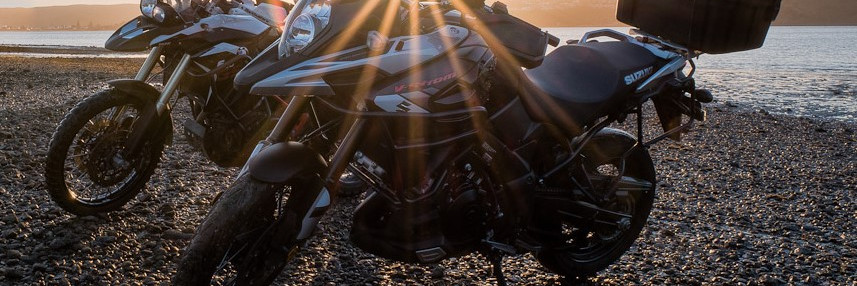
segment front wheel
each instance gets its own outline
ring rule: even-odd
[[[124,154],[123,149],[135,120],[142,114],[148,103],[138,98],[114,89],[94,94],[78,104],[63,119],[52,137],[47,155],[45,171],[46,187],[52,199],[65,210],[80,216],[116,210],[133,198],[145,185],[157,166],[164,148],[165,142],[172,130],[159,130],[160,134],[153,134],[136,155],[130,158]]]
[[[320,179],[315,175],[292,180],[287,185],[275,185],[262,182],[245,175],[237,180],[233,185],[220,196],[211,210],[197,230],[190,244],[185,250],[172,281],[173,285],[210,285],[214,275],[225,275],[216,279],[226,285],[269,285],[294,255],[305,237],[301,237],[306,218],[317,213],[311,211],[322,188]]]
[[[580,199],[604,209],[624,216],[613,225],[603,224],[576,218],[552,214],[539,218],[543,229],[553,230],[546,248],[535,255],[540,263],[551,271],[569,278],[584,278],[589,277],[606,268],[624,254],[638,237],[646,222],[655,199],[655,170],[647,149],[636,147],[634,137],[623,132],[609,132],[596,135],[582,151],[580,164],[570,173],[575,173],[578,182],[583,182],[585,190],[594,196],[603,199],[595,201]]]

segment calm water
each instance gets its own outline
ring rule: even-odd
[[[105,42],[114,31],[0,31],[0,44],[25,45],[39,45],[62,46],[97,47],[104,47]]]
[[[697,71],[696,78],[699,85],[710,89],[719,102],[731,102],[753,109],[764,109],[768,112],[814,117],[857,121],[857,47],[857,27],[772,27],[764,46],[758,50],[720,55],[702,55],[697,61]],[[577,39],[592,28],[547,28],[551,32],[564,40]],[[627,32],[629,28],[614,28],[621,32]]]
[[[723,55],[702,55],[697,61],[697,80],[700,85],[712,90],[719,102],[732,102],[751,109],[764,109],[770,112],[806,116],[857,121],[857,47],[857,27],[773,27],[763,48],[757,50]],[[0,31],[0,44],[86,46],[101,47],[113,31],[84,31],[8,32]],[[597,28],[546,28],[563,40],[578,39],[586,32]],[[627,32],[629,28],[614,28],[622,32]]]

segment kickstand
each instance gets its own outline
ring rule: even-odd
[[[503,255],[499,253],[495,253],[488,256],[493,266],[493,273],[497,281],[497,286],[506,286],[506,280],[502,270],[503,259]]]

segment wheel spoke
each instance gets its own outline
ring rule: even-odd
[[[81,189],[81,193],[89,190],[95,183],[96,182],[90,182],[90,183]]]
[[[114,195],[122,191],[128,183],[132,182],[138,171],[145,170],[150,160],[143,159],[137,160],[126,160],[127,165],[117,169],[112,161],[117,157],[116,144],[124,140],[127,135],[126,129],[120,121],[138,112],[133,105],[114,105],[94,114],[90,117],[79,122],[83,123],[66,150],[63,177],[69,192],[75,195],[82,202],[86,204],[101,204],[105,202],[109,202]]]

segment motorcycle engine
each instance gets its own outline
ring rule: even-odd
[[[493,208],[488,199],[487,193],[481,186],[488,181],[472,171],[463,171],[447,177],[444,181],[438,184],[435,193],[416,201],[395,203],[390,199],[377,192],[371,194],[358,207],[356,211],[350,237],[353,243],[362,249],[381,257],[400,261],[425,263],[436,262],[447,257],[463,255],[469,253],[486,237]]]
[[[220,166],[230,167],[241,166],[246,160],[250,153],[252,147],[247,144],[254,144],[251,139],[256,138],[255,132],[267,116],[259,112],[252,111],[240,121],[223,112],[216,112],[209,115],[205,129],[205,135],[202,141],[203,151],[208,158]]]

